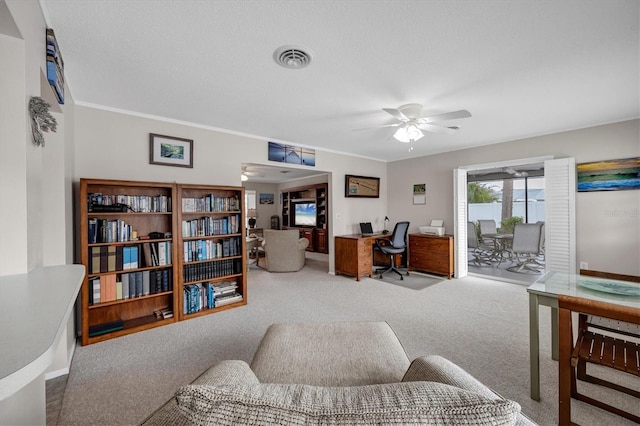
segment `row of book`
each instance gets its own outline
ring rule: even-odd
[[[92,206],[105,206],[126,205],[131,211],[141,213],[171,212],[171,197],[167,195],[132,195],[116,194],[88,193],[88,201],[89,211],[92,211]]]
[[[133,228],[123,220],[119,219],[112,220],[96,218],[88,218],[88,244],[98,243],[121,242],[131,241]]]
[[[165,270],[145,271],[117,274],[107,274],[89,279],[89,303],[93,305],[96,304],[145,296],[152,294],[170,291],[172,288],[172,273],[171,269],[163,269]]]
[[[223,282],[216,284],[209,282],[198,283],[184,286],[184,304],[183,306],[185,314],[190,314],[198,312],[204,309],[211,309],[244,300],[242,295],[237,292],[237,283],[233,281],[231,282]]]
[[[212,240],[201,240],[187,241],[183,242],[183,251],[184,261],[197,261],[213,259],[240,255],[242,252],[242,240],[238,237],[233,237],[231,238],[220,239],[216,241]]]
[[[183,270],[183,278],[184,282],[188,282],[205,280],[222,277],[238,274],[242,272],[242,259],[227,259],[225,260],[221,260],[184,265]]]
[[[238,213],[224,218],[218,218],[204,217],[196,219],[182,221],[182,233],[183,237],[210,236],[215,235],[240,233],[240,227],[241,217]]]
[[[240,200],[238,196],[224,197],[217,196],[213,194],[210,194],[200,198],[182,198],[182,212],[215,212],[236,211],[240,211]]]
[[[130,245],[95,246],[90,248],[89,274],[93,274],[111,272],[157,266],[167,266],[172,264],[172,246],[170,241],[159,241]]]

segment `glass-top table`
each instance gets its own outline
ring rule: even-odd
[[[530,353],[530,374],[531,398],[540,401],[539,337],[539,305],[551,306],[552,355],[552,359],[558,360],[558,295],[566,295],[640,309],[640,284],[626,281],[583,275],[561,273],[552,271],[546,274],[528,288],[529,299]]]

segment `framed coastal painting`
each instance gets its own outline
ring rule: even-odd
[[[578,192],[609,191],[640,189],[640,157],[622,159],[602,161],[577,164],[577,182]]]
[[[193,168],[193,140],[175,137],[150,133],[150,164],[164,165],[171,166]]]
[[[345,197],[375,198],[379,198],[380,182],[380,178],[376,177],[372,177],[349,175],[345,175]]]

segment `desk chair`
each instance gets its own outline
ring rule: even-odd
[[[408,220],[396,223],[390,239],[376,239],[376,247],[384,254],[390,256],[390,265],[387,269],[382,268],[375,271],[376,274],[378,274],[381,279],[383,274],[389,271],[393,271],[399,275],[401,280],[403,280],[403,275],[397,268],[395,264],[395,255],[405,253],[407,249],[407,235],[409,224]],[[407,270],[407,275],[410,275]]]

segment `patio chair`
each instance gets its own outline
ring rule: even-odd
[[[517,264],[509,267],[506,269],[512,272],[524,273],[526,272],[541,273],[542,271],[537,268],[541,266],[537,261],[537,257],[540,252],[541,224],[538,223],[534,224],[516,224],[514,230],[513,241],[511,251],[512,258]]]

